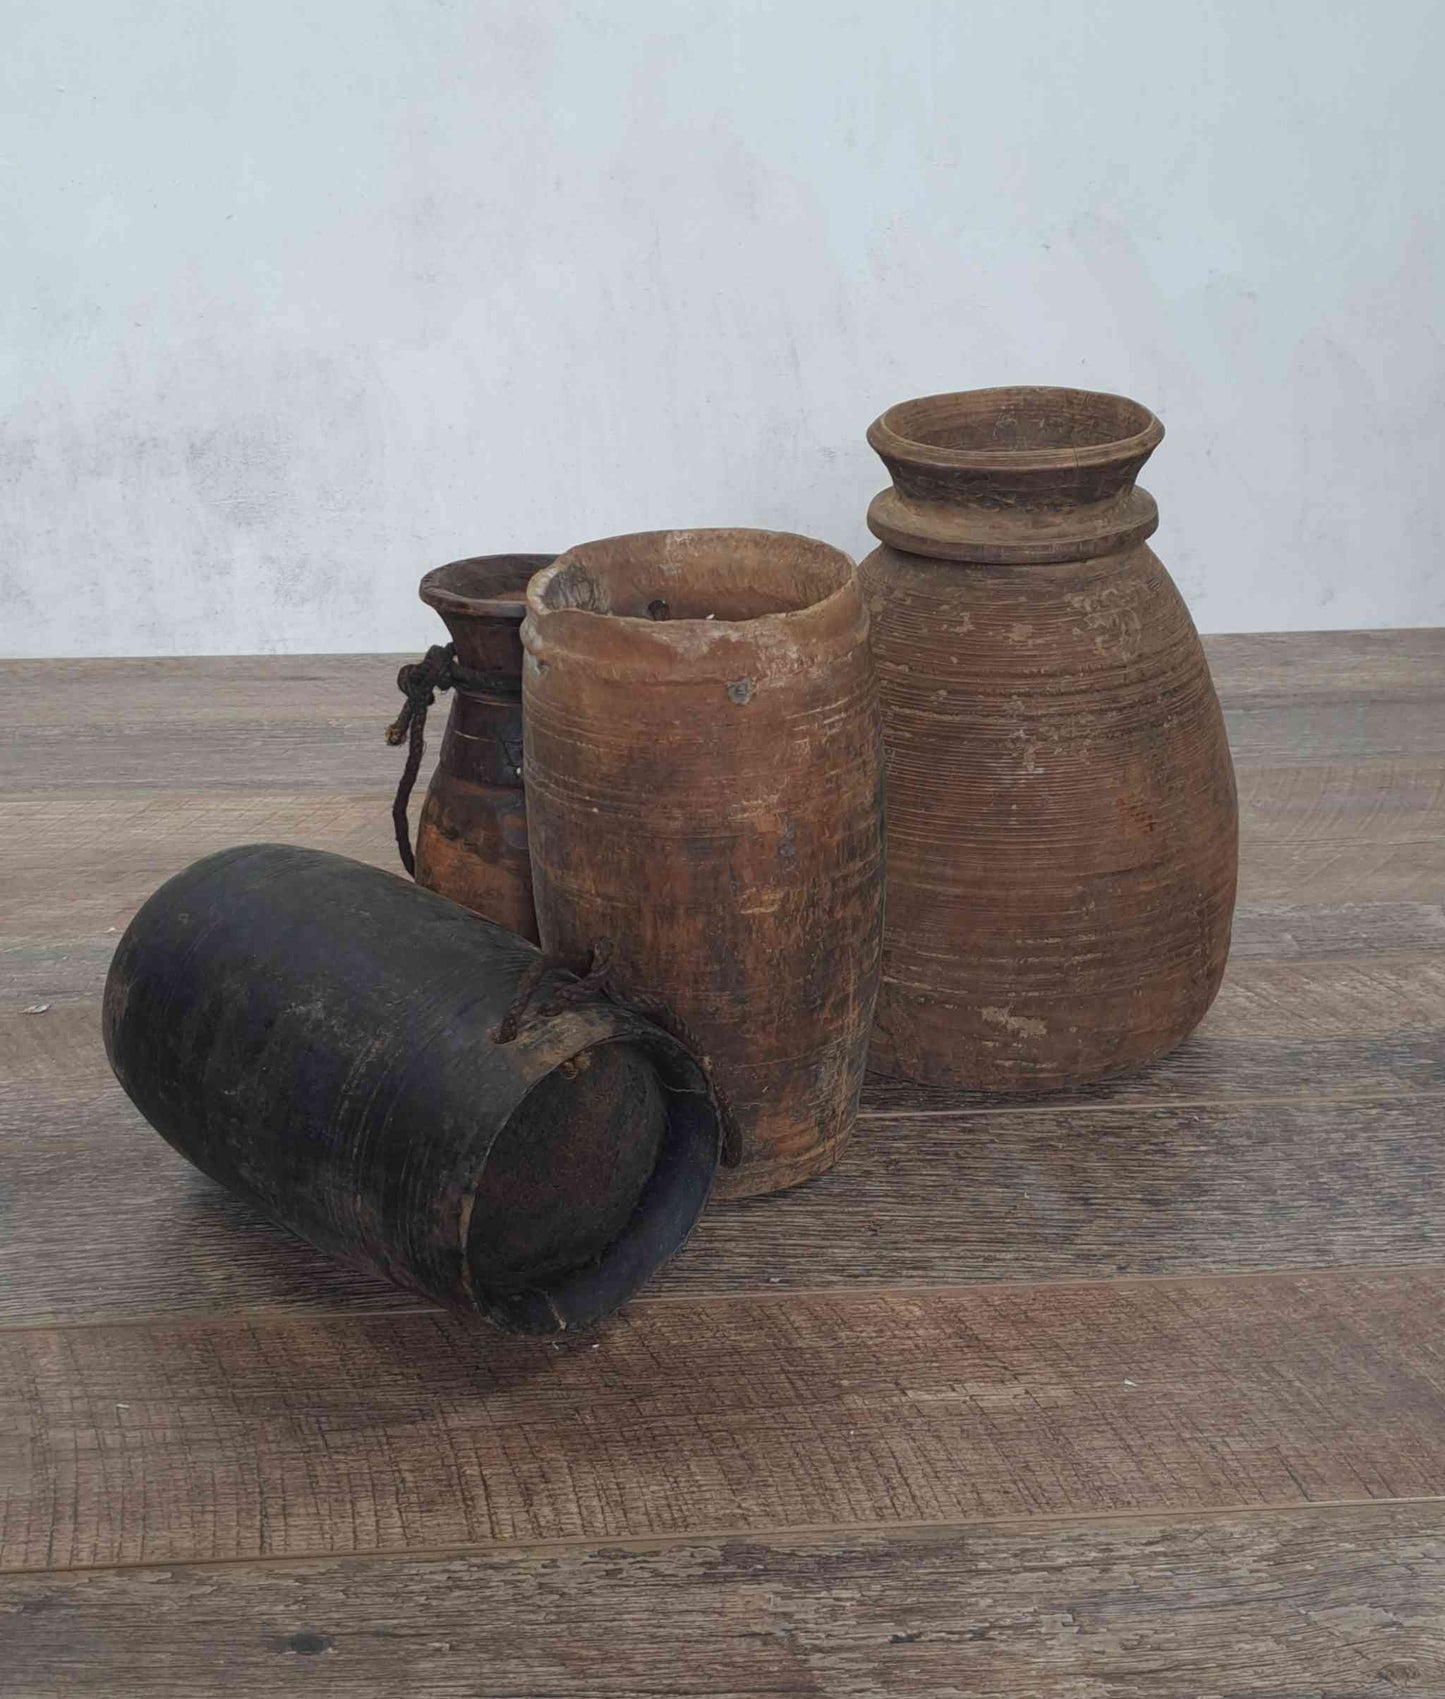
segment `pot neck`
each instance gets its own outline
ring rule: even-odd
[[[1138,473],[1163,436],[1163,428],[1148,410],[1121,397],[1072,390],[1021,388],[924,397],[892,408],[870,426],[867,438],[889,471],[893,486],[876,497],[867,515],[871,531],[889,546],[925,556],[988,563],[1025,563],[1072,560],[1115,552],[1144,541],[1158,525],[1157,507],[1151,495],[1135,486]]]
[[[458,660],[464,668],[520,682],[523,654],[519,630],[526,610],[525,595],[528,580],[557,557],[545,554],[479,556],[451,562],[426,574],[420,582],[419,597],[440,615],[454,643]]]

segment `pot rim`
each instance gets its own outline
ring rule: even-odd
[[[833,545],[804,534],[759,527],[700,527],[617,534],[572,546],[532,578],[526,589],[526,612],[530,621],[552,622],[560,617],[601,622],[663,637],[670,631],[693,638],[761,636],[784,629],[787,622],[803,619],[825,619],[857,591],[857,565],[850,555]],[[827,594],[796,608],[761,613],[740,619],[678,617],[656,620],[640,615],[548,604],[544,598],[553,581],[576,562],[587,560],[590,550],[618,550],[625,544],[640,552],[651,546],[661,551],[701,543],[720,545],[739,538],[755,543],[768,539],[787,545],[802,545],[817,558],[836,561],[844,570],[839,584]]]
[[[520,623],[527,613],[526,588],[533,576],[559,558],[556,554],[500,553],[456,559],[428,571],[419,582],[418,598],[444,616],[450,614],[481,619],[497,619]],[[462,590],[447,580],[468,568],[490,569],[499,580],[496,591],[503,591],[505,585],[516,583],[516,590],[480,595]]]
[[[619,1309],[684,1247],[711,1195],[723,1148],[723,1124],[715,1089],[705,1067],[690,1048],[625,1003],[604,1008],[609,1024],[599,1031],[575,1020],[596,1006],[583,1005],[573,1011],[571,1025],[580,1027],[582,1039],[553,1055],[553,1066],[537,1076],[498,1128],[474,1168],[458,1221],[461,1285],[478,1311],[506,1332],[544,1337],[591,1328]],[[628,1045],[645,1057],[653,1069],[665,1099],[665,1128],[655,1164],[638,1194],[625,1227],[597,1255],[529,1282],[524,1278],[511,1287],[479,1279],[473,1268],[473,1232],[482,1225],[473,1214],[478,1185],[498,1138],[523,1105],[557,1069],[607,1046]],[[554,1046],[566,1027],[555,1019],[535,1037],[539,1046]]]
[[[909,399],[890,406],[870,426],[866,436],[871,447],[885,460],[938,469],[991,473],[1065,471],[1145,460],[1164,438],[1164,426],[1147,407],[1119,394],[1062,386],[1022,385],[945,392]],[[943,412],[953,402],[961,414],[986,412],[989,399],[1024,398],[1086,399],[1116,411],[1121,434],[1079,446],[949,448],[912,434],[918,412],[929,407]]]

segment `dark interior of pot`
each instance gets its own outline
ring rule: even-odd
[[[825,544],[792,534],[748,531],[656,532],[587,545],[565,556],[543,591],[543,605],[640,619],[738,622],[801,611],[832,595],[850,580],[854,566],[847,556]]]
[[[420,592],[422,600],[442,611],[468,611],[472,604],[503,603],[515,604],[518,619],[524,611],[525,592],[531,577],[557,557],[544,554],[502,554],[456,560],[428,572],[421,581]]]
[[[1020,387],[979,390],[923,398],[899,404],[883,415],[883,423],[897,436],[926,447],[959,451],[1057,451],[1103,447],[1135,438],[1153,424],[1153,415],[1142,406],[1123,397],[1068,388]]]
[[[467,1251],[473,1290],[491,1318],[516,1332],[552,1333],[586,1325],[609,1313],[683,1243],[706,1199],[718,1158],[719,1127],[699,1070],[681,1051],[634,1040],[596,1045],[555,1070],[532,1090],[497,1139],[487,1158],[472,1206]]]

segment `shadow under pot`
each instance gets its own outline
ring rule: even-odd
[[[883,975],[870,1065],[909,1080],[1015,1093],[1049,1092],[1133,1070],[1175,1047],[1205,1015],[1225,971],[1236,885],[1237,813],[1231,754],[1205,656],[1184,601],[1146,541],[1159,523],[1156,504],[1135,479],[1164,434],[1152,412],[1123,397],[1069,389],[1011,388],[938,395],[902,403],[881,415],[867,435],[893,480],[871,505],[867,522],[882,544],[860,567],[871,615],[888,750],[889,874]]]
[[[507,554],[457,560],[427,573],[420,582],[419,597],[441,615],[451,637],[451,655],[435,649],[419,667],[404,668],[400,682],[417,681],[424,699],[432,688],[454,690],[439,759],[428,788],[417,827],[413,870],[417,882],[535,942],[537,938],[528,849],[526,808],[522,778],[521,628],[527,582],[556,556]],[[403,863],[407,863],[406,807],[411,787],[404,780],[395,812]]]
[[[725,1199],[776,1191],[824,1172],[837,1161],[855,1117],[877,982],[882,900],[881,731],[866,619],[853,564],[842,552],[804,537],[748,529],[637,534],[586,544],[567,553],[530,583],[524,638],[525,767],[535,896],[543,947],[581,964],[606,940],[613,984],[707,1057],[730,1124],[730,1147],[716,1190]]]
[[[107,1053],[124,1089],[154,1129],[201,1170],[316,1246],[443,1304],[482,1313],[506,1330],[548,1335],[594,1323],[617,1307],[684,1242],[704,1204],[720,1153],[721,1120],[704,1070],[681,1044],[640,1015],[545,967],[537,949],[508,931],[390,873],[325,852],[265,844],[230,849],[193,864],[150,897],[122,937],[106,983],[103,1018]]]

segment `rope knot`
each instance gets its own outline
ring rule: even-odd
[[[436,692],[451,689],[460,682],[466,671],[457,665],[454,645],[431,646],[422,660],[402,665],[396,681],[405,698],[401,711],[385,733],[386,742],[393,747],[408,741],[408,754],[392,810],[394,828],[400,857],[407,874],[415,876],[415,860],[410,839],[407,810],[424,751],[424,732],[428,709],[434,704]]]
[[[578,974],[569,957],[553,953],[543,953],[533,960],[520,980],[512,1001],[492,1036],[495,1043],[508,1044],[515,1040],[524,1022],[551,1017],[595,995],[608,995],[613,946],[609,939],[601,939],[593,946],[587,966]],[[538,996],[548,976],[564,972],[575,976],[555,987],[546,996]]]
[[[386,730],[386,740],[389,745],[398,746],[407,738],[410,727],[419,719],[424,724],[426,712],[435,702],[435,692],[452,688],[455,682],[455,651],[452,645],[430,647],[422,660],[402,665],[397,676],[397,683],[406,700],[397,718]]]

